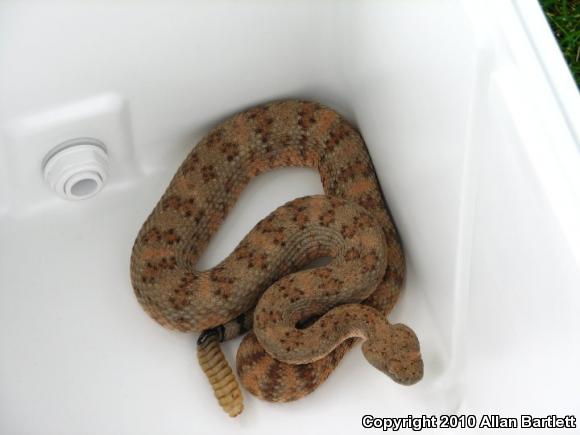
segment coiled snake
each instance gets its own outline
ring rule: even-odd
[[[131,258],[131,280],[138,300],[146,312],[163,326],[180,331],[204,331],[197,342],[200,361],[225,409],[233,416],[241,411],[241,396],[217,343],[249,330],[237,353],[237,370],[242,383],[251,393],[265,400],[283,402],[298,399],[313,391],[325,380],[358,338],[364,340],[362,351],[368,362],[399,383],[411,384],[422,378],[423,366],[418,341],[412,330],[402,324],[392,325],[385,318],[397,300],[404,278],[404,259],[397,232],[388,212],[366,147],[359,133],[336,112],[315,102],[287,100],[261,105],[236,115],[217,126],[199,142],[182,164],[137,236]],[[296,199],[277,209],[257,224],[228,257],[215,267],[205,271],[195,270],[196,262],[244,188],[252,178],[263,172],[282,166],[307,166],[319,171],[325,194]],[[319,257],[332,257],[328,265],[308,270],[300,270]]]

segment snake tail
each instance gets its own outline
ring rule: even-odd
[[[237,417],[243,410],[243,399],[238,382],[220,347],[220,342],[223,337],[223,328],[218,327],[203,332],[200,336],[197,342],[197,354],[200,365],[214,391],[215,396],[223,410],[231,417]]]

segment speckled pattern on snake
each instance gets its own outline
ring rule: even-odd
[[[237,371],[242,383],[252,394],[269,401],[286,402],[308,395],[325,380],[357,340],[363,339],[362,353],[371,364],[399,383],[411,384],[422,378],[423,366],[417,338],[411,329],[402,324],[392,325],[385,318],[396,302],[404,279],[405,265],[398,234],[389,214],[371,161],[362,137],[345,119],[333,110],[315,102],[288,100],[265,104],[239,113],[216,127],[199,142],[182,164],[137,236],[131,258],[131,280],[138,300],[147,313],[163,326],[185,332],[206,330],[204,338],[213,335],[224,341],[248,330],[237,353]],[[200,272],[195,263],[249,181],[261,173],[286,165],[315,168],[320,175],[325,194],[296,199],[275,210],[252,229],[229,256],[215,267]],[[331,257],[330,263],[318,268],[301,270],[319,257]]]

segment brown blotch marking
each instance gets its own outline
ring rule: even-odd
[[[202,174],[203,181],[205,182],[209,182],[216,179],[217,178],[217,174],[214,166],[210,164],[211,165],[204,165],[201,170]]]
[[[226,142],[221,145],[220,150],[224,155],[226,160],[226,161],[230,162],[234,160],[235,158],[239,156],[239,146],[237,143],[231,142]]]
[[[181,241],[181,238],[177,233],[174,228],[171,228],[163,232],[163,241],[169,245],[172,245]]]
[[[185,176],[192,172],[196,171],[198,167],[200,160],[200,158],[195,151],[193,151],[184,162],[180,168],[180,172]]]

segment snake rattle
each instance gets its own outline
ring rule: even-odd
[[[203,331],[198,341],[198,357],[220,403],[230,415],[235,416],[243,410],[242,398],[235,379],[219,347],[219,342],[248,331],[239,348],[236,360],[237,372],[244,387],[253,394],[268,401],[285,402],[298,399],[315,390],[331,373],[348,350],[359,340],[363,340],[362,352],[372,365],[399,383],[410,385],[422,379],[423,367],[418,339],[411,329],[401,324],[392,325],[385,318],[396,302],[404,280],[405,264],[398,234],[390,216],[362,136],[334,110],[314,102],[289,100],[265,104],[239,113],[216,127],[198,143],[180,166],[166,190],[140,230],[134,244],[131,259],[131,280],[137,300],[150,316],[165,327],[184,332]],[[298,198],[278,208],[256,225],[225,260],[209,270],[200,271],[195,268],[198,259],[249,181],[261,173],[284,166],[312,167],[319,172],[325,194]],[[302,271],[312,260],[322,257],[332,257],[329,265]]]

